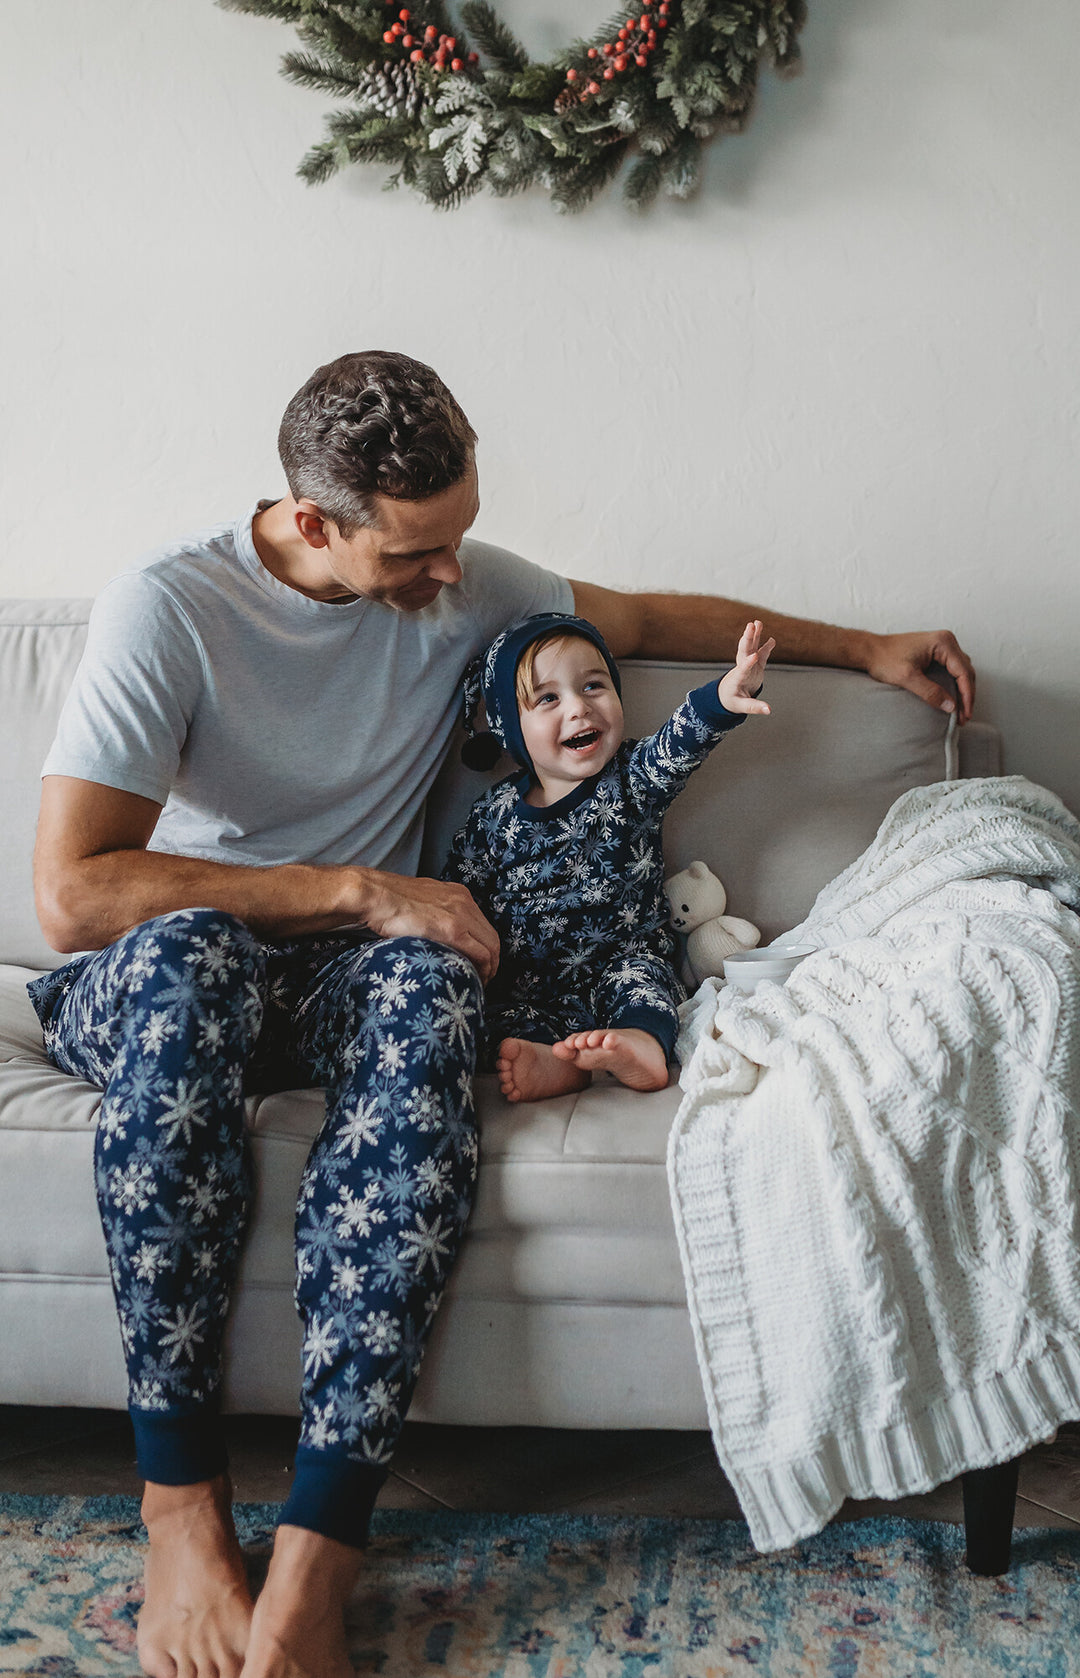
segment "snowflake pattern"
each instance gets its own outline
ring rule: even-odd
[[[552,1044],[574,1031],[623,1022],[650,1030],[664,1043],[674,1042],[677,1006],[685,995],[671,964],[675,946],[663,890],[662,820],[667,808],[722,737],[744,719],[722,710],[714,682],[694,691],[654,735],[639,741],[625,741],[604,769],[557,804],[539,810],[524,803],[530,780],[527,772],[506,778],[481,795],[453,841],[443,877],[466,885],[501,937],[501,965],[487,991],[484,1065],[490,1070],[500,1040],[509,1035]]]

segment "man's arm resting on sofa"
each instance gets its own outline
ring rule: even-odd
[[[103,948],[139,923],[176,909],[212,906],[236,915],[257,934],[271,939],[363,925],[381,936],[421,935],[459,950],[474,962],[486,983],[498,964],[498,937],[463,885],[393,874],[364,867],[293,864],[263,867],[236,866],[146,850],[162,807],[153,800],[75,777],[44,776],[34,864],[36,908],[46,938],[57,951]]]
[[[748,621],[760,618],[777,643],[774,656],[777,662],[804,663],[863,670],[881,682],[905,688],[930,705],[952,711],[952,697],[924,673],[931,663],[941,664],[957,682],[959,722],[968,721],[974,703],[975,677],[972,665],[951,631],[884,634],[843,628],[791,617],[722,597],[660,593],[626,593],[572,580],[576,612],[600,628],[615,656],[681,660],[730,661]]]

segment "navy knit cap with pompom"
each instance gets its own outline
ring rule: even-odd
[[[533,768],[522,734],[515,685],[517,670],[522,655],[534,641],[559,633],[587,639],[601,652],[610,673],[616,693],[622,695],[619,670],[599,630],[585,619],[570,614],[548,613],[535,615],[517,623],[497,637],[484,655],[471,661],[464,680],[464,724],[469,737],[460,751],[463,763],[476,770],[491,770],[503,748],[524,768]],[[476,733],[475,718],[482,696],[491,733]]]

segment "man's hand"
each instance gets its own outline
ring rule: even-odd
[[[885,634],[870,635],[870,655],[866,664],[867,671],[875,680],[907,689],[923,701],[948,713],[956,711],[959,723],[967,723],[972,713],[975,695],[975,674],[971,661],[963,651],[952,631]],[[951,696],[924,672],[932,662],[941,665],[950,673],[957,685],[958,703],[955,707]]]
[[[422,877],[403,876],[382,871],[364,870],[363,905],[363,924],[380,937],[421,936],[456,949],[474,963],[485,986],[495,974],[499,960],[499,937],[464,886]]]
[[[728,712],[737,713],[770,715],[770,707],[763,701],[754,697],[762,686],[767,660],[776,644],[773,637],[762,643],[763,625],[759,619],[747,623],[740,640],[733,669],[725,674],[718,685],[718,694],[721,703]]]

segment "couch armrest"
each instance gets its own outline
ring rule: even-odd
[[[968,778],[1000,775],[1002,771],[1002,742],[1000,733],[993,725],[977,722],[968,722],[958,733],[959,755],[959,774],[961,778]]]

